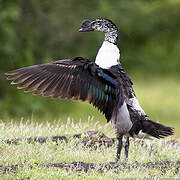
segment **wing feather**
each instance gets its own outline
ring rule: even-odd
[[[50,96],[54,98],[63,98],[74,99],[78,100],[87,101],[91,104],[96,107],[106,116],[107,120],[110,120],[113,110],[113,109],[118,103],[116,96],[117,92],[124,92],[117,90],[122,88],[118,82],[115,76],[106,70],[104,70],[94,63],[88,60],[81,58],[76,58],[72,60],[61,60],[45,64],[37,65],[23,68],[12,71],[6,73],[7,79],[12,81],[13,84],[18,84],[18,88],[25,88],[25,92],[33,92],[34,95]],[[121,100],[123,103],[123,94]]]

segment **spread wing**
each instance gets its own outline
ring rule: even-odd
[[[101,68],[93,62],[80,57],[69,60],[61,60],[45,64],[36,65],[23,68],[8,72],[6,74],[8,80],[12,80],[11,84],[18,84],[18,89],[25,88],[25,92],[32,92],[36,95],[49,96],[55,98],[65,98],[78,100],[87,101],[91,104],[99,109],[105,116],[108,121],[111,119],[112,113],[115,106],[121,106],[124,101],[123,91],[122,90],[121,85],[113,74]]]

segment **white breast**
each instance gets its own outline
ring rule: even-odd
[[[119,64],[120,52],[118,47],[112,43],[108,42],[109,41],[104,41],[101,47],[98,52],[97,56],[96,57],[95,63],[101,67],[102,68],[107,69],[114,65],[115,65]]]

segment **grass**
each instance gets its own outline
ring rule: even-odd
[[[169,167],[164,170],[160,167],[155,168],[139,167],[129,169],[127,168],[119,170],[113,169],[108,170],[104,169],[100,171],[93,169],[87,172],[69,171],[53,167],[49,167],[49,168],[41,166],[41,164],[67,162],[87,162],[102,163],[115,161],[114,159],[116,152],[116,144],[111,147],[101,146],[96,149],[83,146],[82,144],[77,144],[75,140],[69,137],[75,134],[81,133],[88,130],[95,130],[102,131],[107,137],[115,137],[111,124],[107,124],[102,126],[100,122],[95,121],[91,118],[85,122],[79,122],[75,123],[68,118],[66,123],[64,123],[60,120],[49,123],[50,122],[39,123],[21,120],[20,123],[14,122],[12,121],[7,123],[1,122],[0,125],[0,134],[1,140],[15,138],[24,138],[38,136],[49,136],[64,135],[68,137],[69,139],[68,143],[59,143],[59,145],[52,141],[42,144],[36,142],[30,143],[23,141],[16,144],[8,144],[3,141],[0,141],[0,165],[9,165],[16,164],[24,166],[19,168],[13,173],[1,174],[1,179],[112,179],[127,178],[168,177],[180,177],[180,172],[174,167]],[[136,161],[140,163],[170,161],[180,161],[179,149],[180,147],[180,142],[170,141],[168,138],[164,140],[151,140],[141,141],[132,139],[130,148],[129,161],[130,163]]]

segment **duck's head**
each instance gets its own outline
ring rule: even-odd
[[[106,33],[111,31],[118,30],[115,24],[111,21],[107,19],[103,18],[98,18],[92,21],[86,20],[88,19],[83,20],[81,27],[79,30],[79,32],[95,31],[98,31]]]
[[[105,40],[115,44],[117,43],[118,33],[118,29],[114,23],[110,20],[103,18],[98,18],[92,21],[86,20],[88,19],[83,20],[81,27],[79,30],[79,32],[96,31],[102,32],[105,33]]]

